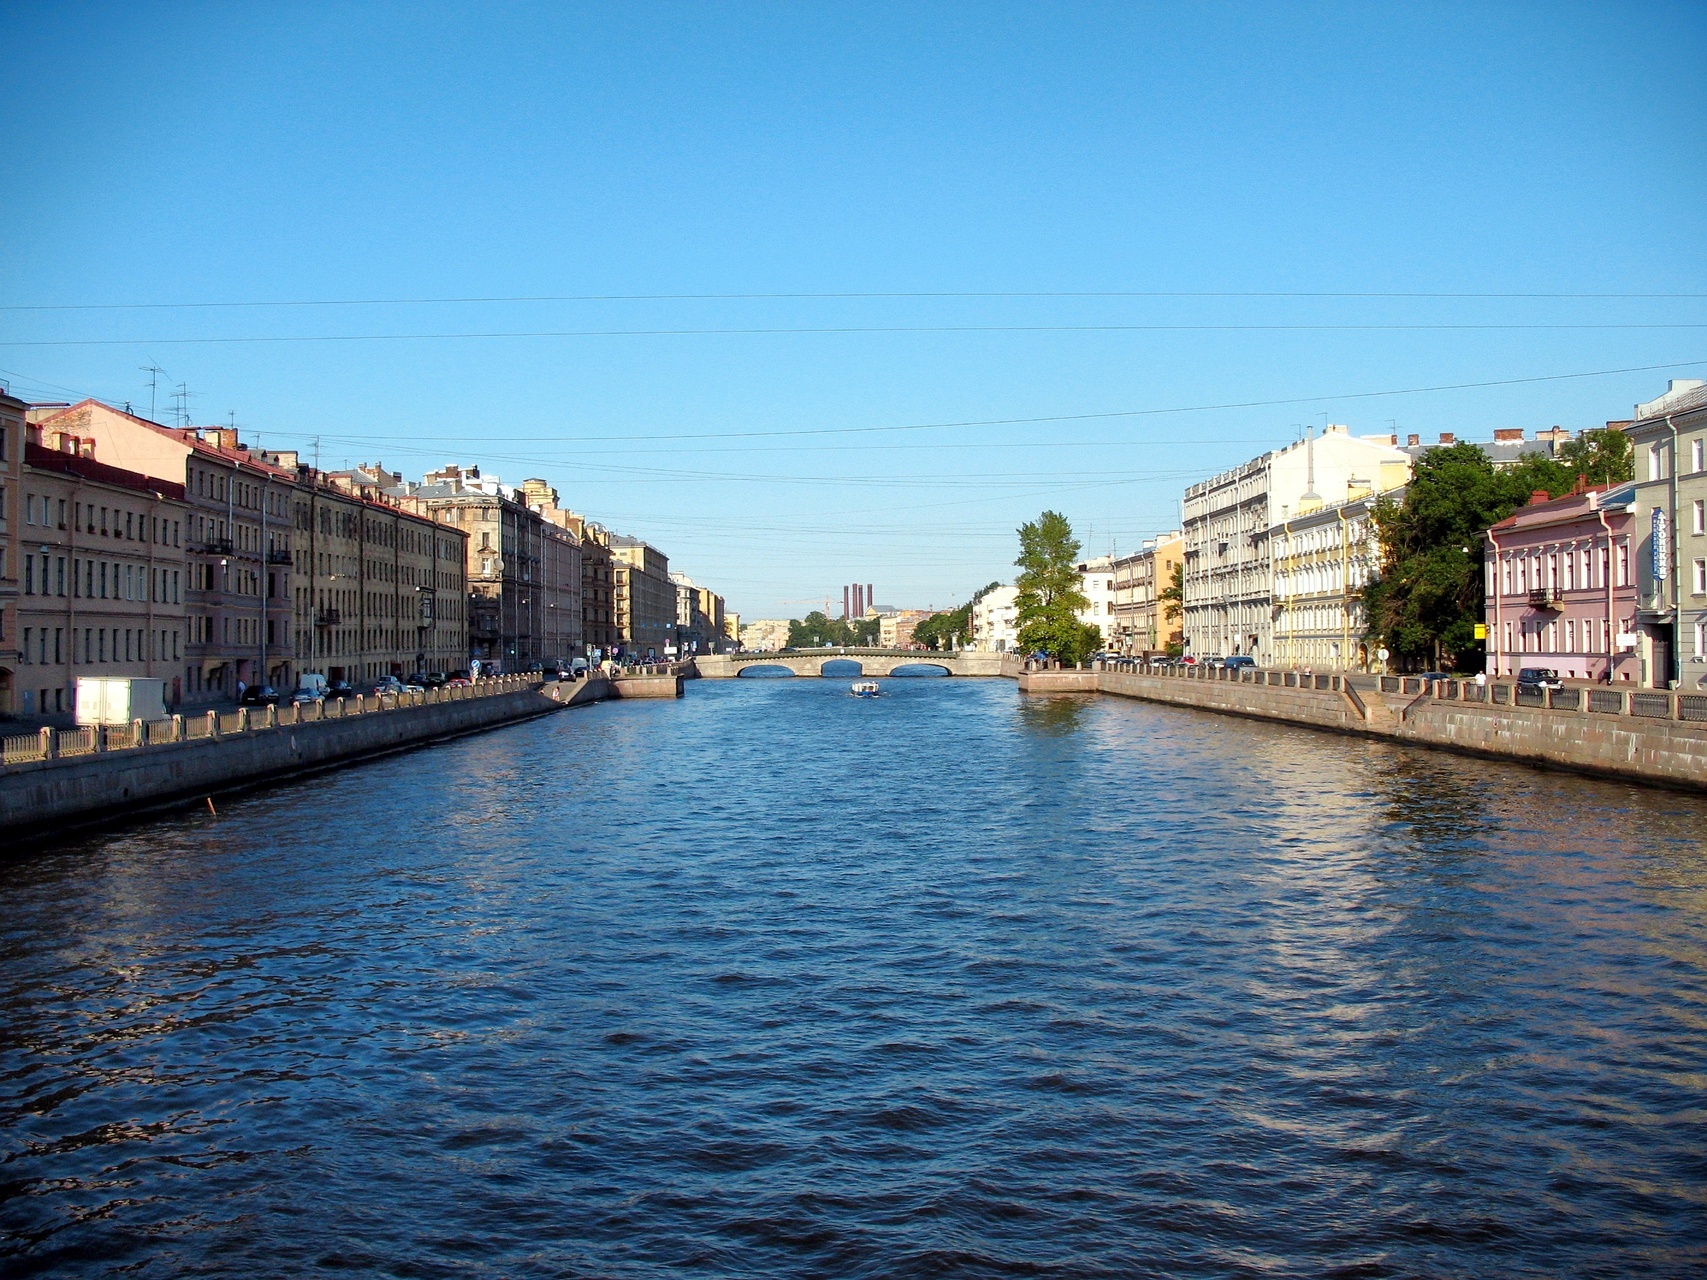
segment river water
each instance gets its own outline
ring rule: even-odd
[[[1689,1276],[1707,1264],[1707,803],[1684,796],[1109,698],[1022,698],[1007,680],[887,680],[884,699],[851,699],[844,680],[746,680],[692,683],[685,699],[583,708],[0,865],[0,1271],[13,1275],[760,1276]]]

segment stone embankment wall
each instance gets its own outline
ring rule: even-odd
[[[302,708],[264,709],[61,734],[46,729],[39,738],[45,758],[19,760],[29,739],[9,739],[0,784],[0,847],[21,844],[33,837],[54,836],[158,806],[246,789],[340,764],[420,746],[524,720],[569,706],[617,696],[609,681],[542,685],[528,677],[505,677],[465,689],[437,690],[398,699],[374,697]]]
[[[1361,679],[1271,671],[1180,671],[1159,675],[1105,666],[1095,670],[1024,671],[1019,674],[1020,688],[1028,692],[1096,691],[1222,713],[1284,722],[1657,784],[1707,791],[1707,698],[1659,691],[1604,689],[1568,689],[1550,693],[1521,691],[1502,681],[1482,687],[1467,681],[1423,682],[1414,678]]]

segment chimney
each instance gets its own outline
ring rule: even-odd
[[[1444,446],[1455,444],[1455,434],[1450,432],[1442,432],[1439,436],[1439,443]]]
[[[1420,436],[1417,434],[1407,434],[1407,446],[1418,446],[1420,443]]]
[[[1548,502],[1552,500],[1548,492],[1544,490],[1533,490],[1528,505],[1540,505]]]
[[[1524,431],[1520,428],[1512,429],[1494,429],[1493,438],[1496,443],[1503,442],[1522,441],[1524,437]]]

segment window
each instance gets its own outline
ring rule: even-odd
[[[1574,621],[1568,619],[1565,623],[1565,640],[1564,651],[1573,654],[1576,650]]]
[[[1691,443],[1691,471],[1700,472],[1707,469],[1707,438],[1697,437]]]
[[[1697,499],[1692,504],[1692,533],[1699,536],[1707,532],[1707,500]]]
[[[1630,585],[1629,580],[1629,547],[1627,542],[1617,547],[1617,559],[1616,586],[1623,587]]]
[[[1666,465],[1666,451],[1664,442],[1655,442],[1649,447],[1648,466],[1648,480],[1661,480],[1667,478]]]
[[[1696,558],[1693,563],[1693,595],[1707,595],[1707,558]]]
[[[1693,657],[1700,659],[1707,655],[1707,621],[1698,621],[1694,624],[1693,633]]]

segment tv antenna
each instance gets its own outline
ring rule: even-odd
[[[161,375],[169,376],[165,370],[156,364],[152,363],[149,365],[140,367],[141,371],[149,372],[151,376],[149,385],[151,394],[150,403],[150,421],[156,421],[156,401],[158,380]]]

